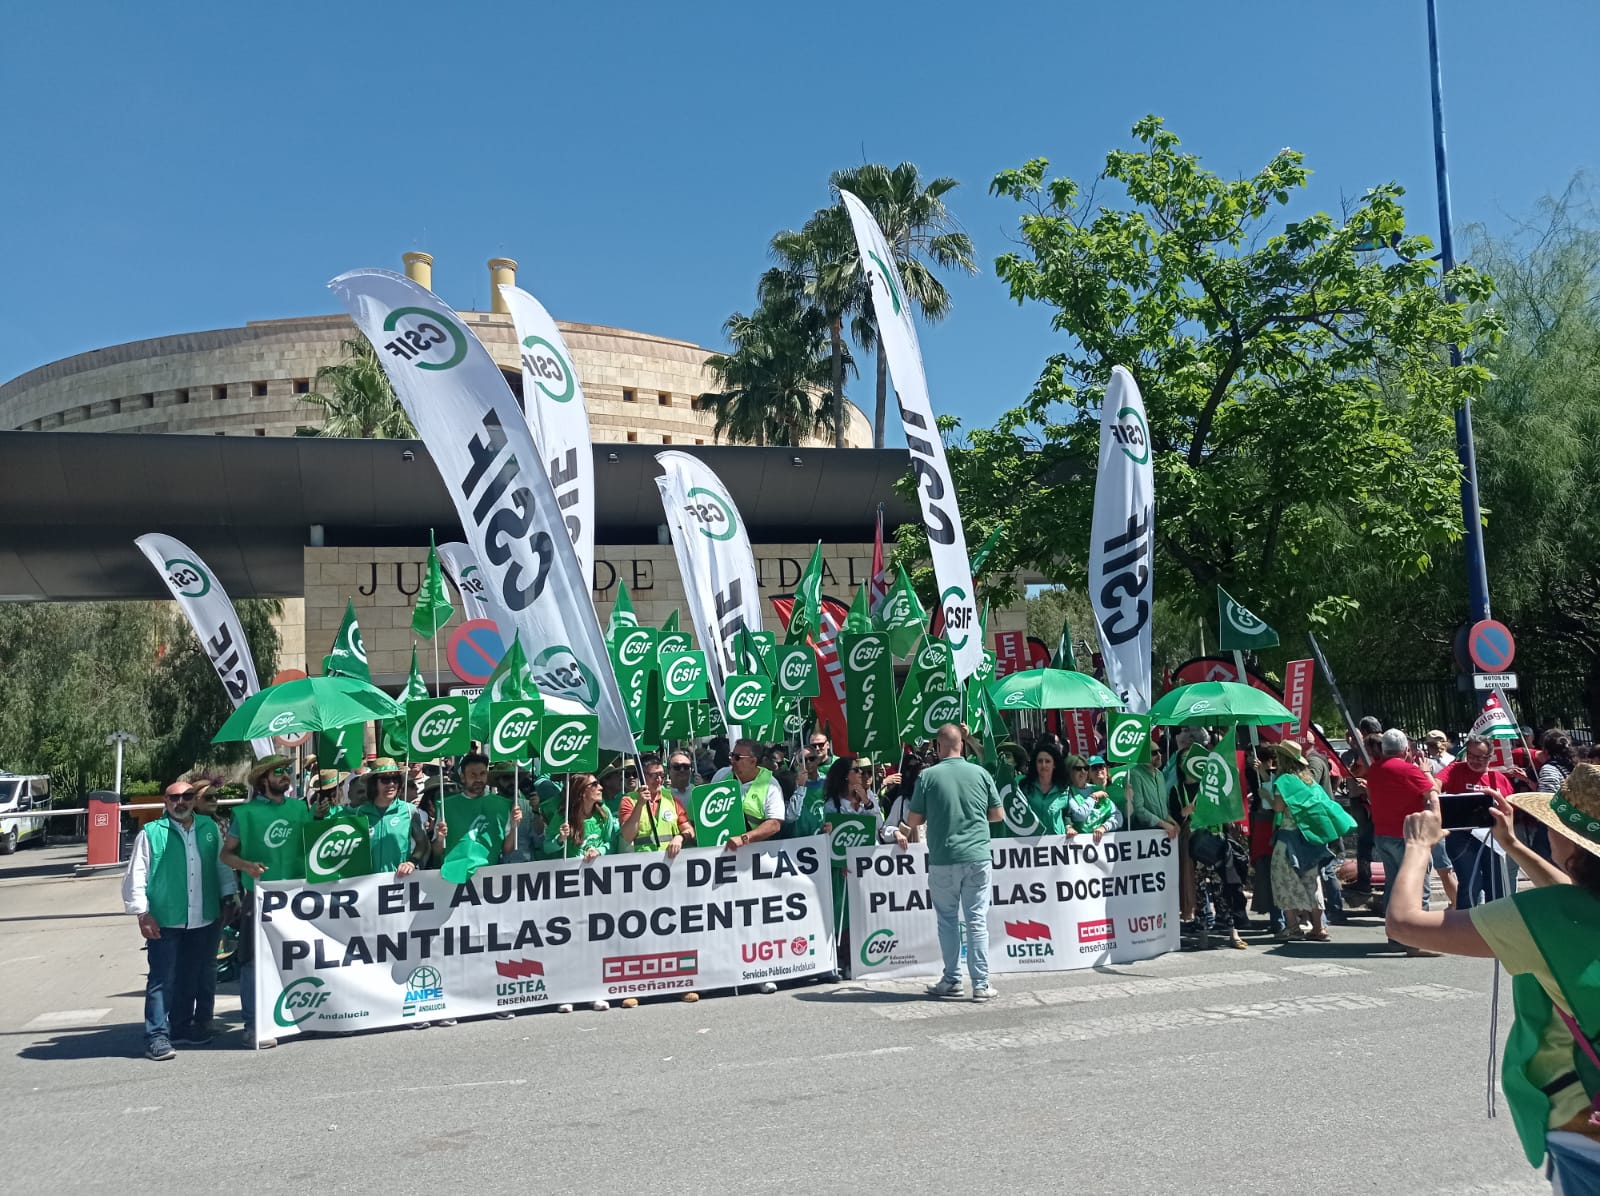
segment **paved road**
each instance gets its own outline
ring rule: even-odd
[[[139,1058],[143,962],[132,921],[120,914],[115,876],[81,880],[59,875],[73,849],[47,849],[0,861],[0,968],[9,996],[0,1011],[0,1088],[5,1106],[4,1185],[12,1191],[487,1191],[796,1192],[851,1185],[882,1193],[926,1191],[930,1185],[1090,1193],[1540,1193],[1549,1189],[1521,1157],[1502,1101],[1498,1120],[1484,1119],[1490,965],[1476,960],[1409,960],[1386,951],[1375,922],[1337,932],[1340,942],[1178,954],[1096,972],[997,977],[1004,994],[988,1006],[927,1001],[916,985],[814,985],[761,995],[466,1023],[453,1027],[302,1040],[259,1054],[213,1046],[158,1064]],[[197,1146],[150,1165],[147,1142],[170,1142],[178,1125],[194,1127]]]

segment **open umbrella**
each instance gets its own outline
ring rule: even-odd
[[[268,687],[246,699],[223,724],[212,740],[217,743],[241,741],[264,737],[333,730],[358,722],[403,717],[404,708],[380,689],[358,679],[339,676],[318,676],[303,678]]]
[[[990,684],[989,691],[991,697],[1002,710],[1051,710],[1120,708],[1124,704],[1113,691],[1092,677],[1078,672],[1048,668],[1040,668],[1013,673]]]
[[[1236,682],[1206,681],[1177,687],[1157,701],[1149,713],[1154,724],[1172,726],[1218,726],[1233,725],[1262,726],[1299,722],[1298,717],[1271,695],[1250,685]]]

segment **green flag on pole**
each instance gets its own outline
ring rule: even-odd
[[[383,722],[381,740],[381,754],[394,759],[404,759],[409,756],[408,745],[409,723],[401,718]],[[406,687],[397,699],[403,705],[409,701],[426,697],[427,689],[417,663],[416,650],[413,645],[409,677]]]
[[[730,775],[723,780],[691,788],[688,802],[689,814],[694,824],[696,847],[715,847],[723,845],[728,839],[744,833],[746,825],[741,804],[741,792],[738,780]]]
[[[454,611],[441,567],[432,531],[430,531],[430,546],[426,577],[418,593],[412,621],[412,629],[419,637],[430,638],[436,636],[453,615]]]
[[[618,594],[609,617],[606,632],[607,643],[613,642],[621,631],[639,626],[625,582],[618,580]]]
[[[1276,632],[1262,620],[1235,600],[1219,585],[1218,590],[1219,624],[1219,647],[1221,651],[1251,650],[1279,646],[1279,638]]]
[[[1005,530],[1005,523],[997,525],[976,551],[970,558],[970,572],[975,580],[986,561],[1002,538]]]
[[[1204,751],[1204,756],[1192,762],[1186,758],[1181,765],[1192,775],[1198,774],[1199,789],[1190,823],[1191,829],[1216,828],[1244,819],[1242,783],[1238,768],[1236,730],[1231,726],[1218,745]]]
[[[821,592],[823,581],[823,559],[822,546],[820,540],[816,545],[806,568],[799,581],[787,629],[791,636],[802,637],[818,630],[821,623]]]
[[[924,630],[928,615],[919,600],[903,565],[897,564],[896,578],[873,615],[874,626],[887,635],[893,655],[902,659],[912,652]]]
[[[868,586],[864,583],[857,591],[842,627],[840,631],[858,634],[865,634],[871,632],[873,628],[867,591]]]
[[[1070,622],[1064,618],[1062,629],[1051,663],[1051,667],[1060,670],[1077,671],[1077,665],[1071,635]]]
[[[353,599],[348,600],[346,613],[328,654],[323,658],[323,671],[325,675],[340,675],[370,682],[370,673],[364,643],[356,617]]]

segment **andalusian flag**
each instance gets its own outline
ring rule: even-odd
[[[418,594],[412,620],[412,629],[416,634],[425,638],[434,638],[449,620],[454,612],[442,571],[433,533],[430,530],[430,546],[426,578]]]

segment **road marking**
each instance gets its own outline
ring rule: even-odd
[[[1368,970],[1334,963],[1309,963],[1311,964],[1287,965],[1281,970],[1318,978],[1333,978],[1367,974]]]
[[[1384,991],[1418,999],[1439,1002],[1472,998],[1483,995],[1477,992],[1436,983],[1423,983],[1412,985],[1386,988]]]
[[[1184,976],[1089,984],[1060,989],[1005,993],[981,1007],[990,1009],[1024,1008],[1087,1003],[1111,999],[1123,1000],[1141,996],[1282,983],[1286,978],[1275,973],[1257,970],[1240,970]],[[923,1020],[978,1011],[980,1006],[975,1002],[930,998],[924,1001],[874,1006],[874,1012],[887,1019],[900,1021]],[[1004,984],[1004,978],[997,978],[997,984]]]
[[[1251,1003],[1148,1012],[1074,1021],[1054,1021],[1028,1027],[980,1030],[934,1036],[933,1042],[956,1051],[1027,1048],[1093,1040],[1130,1034],[1145,1034],[1157,1031],[1249,1021],[1278,1020],[1321,1013],[1382,1008],[1391,1003],[1382,997],[1336,993]]]
[[[525,1086],[529,1081],[523,1078],[501,1080],[466,1082],[395,1088],[376,1088],[329,1094],[309,1094],[308,1099],[329,1100],[344,1100],[356,1097],[389,1094],[408,1094],[449,1091],[498,1086]]]
[[[91,1009],[62,1010],[41,1014],[20,1028],[22,1032],[56,1030],[89,1027],[98,1023],[113,1010],[109,1008]]]
[[[26,962],[41,960],[45,958],[43,955],[26,955],[24,956],[14,957],[4,960],[0,960],[0,967]]]
[[[912,1046],[893,1046],[869,1049],[773,1059],[769,1058],[720,1064],[720,1068],[725,1070],[780,1067],[791,1065],[805,1065],[832,1061],[865,1059],[909,1052],[918,1049]]]

